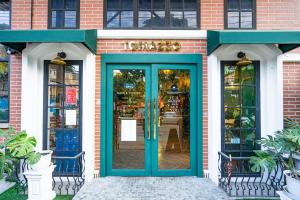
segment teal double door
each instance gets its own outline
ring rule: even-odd
[[[196,66],[187,64],[107,64],[107,162],[107,175],[124,176],[183,176],[196,175],[196,85]]]

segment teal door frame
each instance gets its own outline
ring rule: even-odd
[[[100,174],[102,177],[109,174],[113,174],[107,167],[108,163],[111,162],[108,149],[109,145],[107,135],[108,131],[107,126],[107,117],[109,106],[107,102],[108,95],[108,91],[111,86],[108,82],[107,72],[110,65],[112,66],[115,64],[122,64],[123,66],[127,64],[138,64],[142,66],[144,64],[165,64],[166,66],[169,64],[192,64],[196,66],[196,70],[194,74],[196,74],[195,80],[196,82],[195,97],[202,97],[202,55],[198,54],[102,54],[101,58],[101,122],[100,126],[101,130],[100,143]],[[195,124],[196,131],[196,136],[195,141],[196,145],[195,156],[196,160],[191,160],[191,164],[196,165],[195,170],[196,168],[196,175],[202,178],[203,170],[202,161],[203,157],[202,152],[202,98],[192,98],[197,100],[195,101],[196,109],[194,115],[193,120]],[[160,170],[154,175],[161,176],[168,176],[185,175],[185,173],[182,174],[178,173],[178,170],[168,170],[168,172],[159,172]],[[139,171],[141,172],[129,170],[127,175],[145,175],[145,171],[141,170]]]

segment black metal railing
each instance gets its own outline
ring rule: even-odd
[[[55,166],[54,172],[52,174],[52,189],[58,194],[63,195],[61,194],[70,195],[75,195],[83,185],[85,181],[85,174],[84,176],[85,168],[85,152],[81,152],[73,156],[52,156],[52,161]],[[22,192],[26,194],[28,185],[26,177],[24,174],[24,172],[29,170],[29,167],[25,159],[18,159],[18,161],[15,165],[15,174],[13,178],[16,183],[16,188],[18,192]]]
[[[257,173],[251,171],[251,164],[249,163],[250,157],[232,157],[228,154],[222,152],[218,152],[219,156],[219,185],[229,196],[236,197],[259,197],[263,198],[272,197],[277,197],[276,191],[282,190],[284,185],[285,185],[283,171],[283,165],[278,162],[276,168],[272,171],[265,170],[261,170]]]
[[[83,185],[85,181],[84,170],[85,172],[85,152],[81,152],[73,156],[54,156],[52,157],[52,161],[56,166],[52,175],[53,183],[52,185],[54,190],[59,194],[70,195],[75,195]]]

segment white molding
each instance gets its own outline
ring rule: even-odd
[[[287,54],[283,54],[280,56],[282,61],[285,62],[300,62],[300,53],[285,53]]]
[[[207,31],[203,30],[98,30],[97,33],[97,38],[100,39],[206,39],[207,37]]]

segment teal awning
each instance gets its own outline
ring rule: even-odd
[[[97,30],[91,29],[93,30],[0,30],[0,43],[16,50],[20,52],[26,47],[26,43],[81,43],[85,45],[90,51],[96,54],[97,46]]]
[[[265,30],[229,30],[215,31],[209,30],[207,33],[207,54],[209,55],[213,52],[220,46],[224,44],[277,44],[279,49],[284,53],[300,46],[300,31],[289,31],[273,30],[269,31]]]

